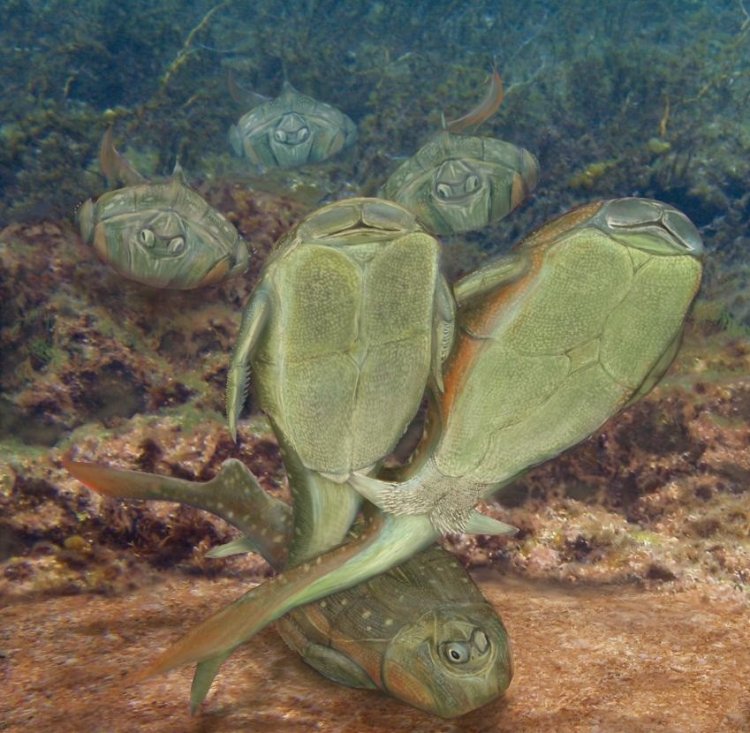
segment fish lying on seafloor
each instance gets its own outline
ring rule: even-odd
[[[350,687],[375,688],[424,711],[447,718],[461,716],[497,698],[507,689],[512,676],[511,652],[503,623],[456,558],[436,544],[395,568],[363,584],[294,610],[276,624],[281,637],[311,666],[330,679]],[[242,538],[210,552],[214,557],[255,549],[278,571],[285,566],[293,529],[291,507],[267,494],[244,465],[235,459],[226,460],[216,478],[201,483],[73,461],[65,456],[63,464],[69,472],[95,491],[110,497],[176,501],[204,509],[225,519],[243,532]],[[215,670],[206,668],[196,676],[192,694],[193,709],[205,697]]]

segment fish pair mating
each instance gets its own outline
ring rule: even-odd
[[[228,550],[258,549],[275,567],[310,568],[319,555],[345,540],[362,503],[358,494],[342,481],[354,468],[379,461],[392,447],[415,413],[430,371],[436,380],[452,339],[453,299],[438,269],[438,242],[419,228],[412,214],[389,202],[368,199],[340,202],[309,217],[278,244],[244,317],[228,392],[232,430],[245,389],[244,353],[261,343],[254,356],[255,382],[279,440],[293,495],[293,531],[285,525],[288,507],[271,503],[248,472],[235,463],[207,486],[67,461],[67,468],[86,484],[110,496],[178,500],[212,510],[240,528],[246,537]],[[505,628],[458,563],[436,547],[396,570],[292,615],[284,634],[309,662],[333,679],[360,686],[377,686],[420,708],[447,717],[457,716],[488,702],[506,689],[512,672]],[[192,695],[193,707],[199,703],[225,654],[199,664]],[[342,353],[342,339],[363,350],[357,367]],[[382,390],[383,371],[410,372]],[[314,423],[317,402],[325,402],[324,428]],[[328,476],[314,469],[326,467]]]
[[[292,479],[296,529],[289,537],[291,567],[322,553],[343,540],[359,508],[360,497],[351,490],[343,500],[342,488],[309,468],[309,455],[324,446],[320,463],[334,475],[341,469],[329,451],[348,447],[352,436],[375,463],[392,447],[394,430],[400,434],[412,417],[429,372],[439,385],[442,363],[452,343],[454,307],[450,290],[438,271],[438,243],[418,226],[414,215],[386,202],[343,203],[312,217],[297,230],[296,239],[315,239],[320,229],[323,248],[306,247],[302,255],[296,253],[297,279],[295,288],[273,282],[273,264],[266,267],[265,287],[259,289],[243,322],[252,330],[272,306],[287,313],[282,331],[303,332],[321,316],[320,284],[337,269],[325,252],[326,238],[359,245],[359,257],[367,260],[360,273],[339,282],[333,312],[361,318],[366,327],[356,340],[372,353],[353,357],[365,363],[345,374],[332,368],[324,441],[315,441],[316,422],[301,427],[293,438],[283,435],[289,404],[289,388],[299,388],[298,399],[309,399],[311,379],[318,387],[311,393],[320,395],[320,377],[331,364],[319,359],[319,374],[294,374],[288,370],[278,379],[277,364],[256,378],[265,408],[278,431]],[[355,618],[343,632],[344,614],[336,613],[335,635],[349,652],[328,653],[321,669],[335,679],[381,687],[418,707],[447,717],[465,713],[502,693],[511,679],[510,657],[504,628],[461,568],[435,548],[416,561],[407,560],[397,571],[335,597],[350,608],[364,608],[374,624],[384,616],[383,605],[390,610],[389,623],[377,638],[378,653],[369,653],[366,676],[353,674],[355,652],[376,641],[357,624]],[[124,275],[158,286],[191,287],[211,283],[222,264],[208,271],[193,259],[196,255],[215,256],[227,263],[220,236],[211,247],[197,247],[205,222],[232,227],[218,214],[191,217],[201,199],[186,188],[179,173],[167,184],[148,184],[115,149],[109,131],[102,141],[100,157],[103,171],[112,179],[124,181],[130,187],[103,196],[96,205],[88,201],[79,215],[85,239],[94,241],[98,252]],[[490,188],[482,173],[482,184],[470,187],[481,225],[493,190],[492,217],[503,216],[516,206],[527,191],[511,161],[520,150],[509,144],[492,140],[500,157],[511,156],[501,178]],[[372,376],[373,366],[408,375],[408,381],[391,385],[388,405],[383,403],[384,390],[348,401],[335,399],[337,394]],[[108,484],[120,486],[118,496],[138,496],[139,477],[129,473],[126,489],[111,470],[67,462],[71,472],[106,493]],[[315,630],[329,616],[321,610],[335,606],[333,600],[317,605],[318,623],[311,626],[311,612],[296,611],[301,632],[296,647],[307,658],[318,658]],[[456,173],[435,160],[435,188],[442,218],[467,207],[466,197],[448,195],[443,173]],[[386,648],[396,649],[389,659],[418,657],[417,642],[424,660],[418,671],[386,674]],[[230,426],[235,424],[237,403],[245,381],[241,370],[235,369],[230,380]],[[265,111],[282,111],[284,99],[296,101],[296,113],[311,112],[311,101],[289,89]],[[280,344],[266,338],[264,348],[268,355],[280,350],[293,360],[300,344],[299,338]],[[359,276],[366,271],[376,297],[352,307],[351,298],[364,290]],[[478,124],[498,108],[501,91],[490,113],[472,114],[455,124]],[[475,151],[477,138],[461,140],[466,155],[483,156],[485,142]],[[165,241],[170,258],[157,258],[154,268],[146,261],[158,251],[154,240]],[[446,159],[452,153],[447,143],[457,138],[445,132],[437,149]],[[224,240],[234,242],[235,254],[245,253],[244,244],[233,230]],[[386,428],[371,419],[378,409],[393,424]],[[207,688],[206,666],[194,691],[193,700],[198,701],[197,689]],[[141,477],[147,485],[169,485],[169,479]],[[385,588],[399,588],[398,600],[384,600]],[[258,531],[253,540],[238,543],[237,548],[259,547]],[[286,387],[283,409],[274,396],[279,386]],[[532,186],[536,179],[536,162],[528,155],[533,176],[525,178]],[[431,610],[423,616],[416,612],[429,597]],[[244,327],[239,350],[251,347]],[[288,242],[278,248],[281,253],[297,249]],[[182,226],[181,232],[166,231],[164,224]],[[131,239],[136,244],[130,247],[143,255],[139,260],[128,249]],[[259,114],[247,116],[248,129]],[[303,317],[306,312],[315,313],[309,323]],[[284,277],[289,278],[289,265],[283,265]],[[423,639],[416,628],[431,632]],[[149,498],[168,498],[156,491]],[[384,246],[392,239],[399,240],[396,246]],[[269,527],[275,523],[266,515],[264,521]],[[259,373],[263,356],[255,361]],[[415,209],[427,211],[415,200]],[[348,672],[339,671],[343,660]],[[426,287],[414,287],[422,279]],[[322,325],[330,332],[330,320]],[[169,204],[163,213],[160,202]],[[348,246],[350,256],[357,247]]]
[[[197,627],[141,673],[141,677],[197,661],[193,703],[200,702],[223,659],[265,625],[300,606],[354,587],[409,560],[433,543],[443,530],[463,530],[502,533],[509,528],[472,510],[476,500],[490,496],[520,473],[585,438],[616,412],[648,391],[668,366],[677,349],[684,318],[701,281],[701,238],[686,217],[671,207],[639,198],[593,203],[560,217],[528,237],[512,255],[493,262],[456,284],[457,318],[442,305],[439,268],[427,268],[415,311],[408,296],[379,300],[371,285],[400,275],[410,262],[422,272],[430,248],[421,233],[408,225],[408,212],[390,213],[387,202],[361,199],[323,207],[292,232],[266,270],[246,313],[230,376],[229,405],[230,424],[237,415],[244,394],[245,364],[252,358],[262,402],[278,434],[295,498],[295,530],[288,569],[250,592]],[[415,405],[422,398],[414,383],[401,390],[406,364],[424,379],[432,373],[439,424],[436,439],[422,450],[410,478],[396,486],[375,480],[386,431],[397,441],[404,421],[387,424],[380,404],[393,402],[391,391]],[[330,423],[325,416],[332,396],[334,409],[351,415],[348,436],[368,435],[357,419],[369,415],[381,426],[374,456],[367,453],[368,441],[346,440],[333,463],[313,464]],[[317,265],[318,299],[304,304],[293,285]],[[367,506],[364,523],[353,538],[345,536],[360,505],[359,492],[386,511]],[[473,634],[462,642],[470,655],[480,653],[489,635]],[[445,335],[455,326],[455,345],[442,370],[436,364],[445,354]],[[383,245],[393,246],[395,272],[378,259]],[[317,306],[323,327],[310,333],[311,314]],[[286,338],[285,348],[275,352],[264,345]],[[333,387],[352,384],[354,403],[347,403],[349,392]],[[294,258],[304,255],[305,268],[294,268]],[[403,325],[417,313],[415,329]],[[392,373],[387,369],[393,358],[400,368]],[[357,339],[364,332],[367,349]]]

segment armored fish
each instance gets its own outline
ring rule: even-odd
[[[434,136],[390,176],[381,190],[380,195],[399,203],[412,211],[423,226],[432,233],[446,235],[478,230],[505,217],[526,199],[538,181],[539,167],[535,157],[527,150],[508,142],[488,137],[457,135],[444,130]]]
[[[429,378],[440,388],[442,363],[451,347],[455,304],[441,271],[439,242],[420,228],[411,212],[391,202],[373,198],[354,198],[333,203],[312,213],[282,239],[266,265],[246,307],[228,375],[227,414],[231,434],[235,437],[237,418],[245,396],[250,364],[258,401],[282,442],[297,454],[304,467],[343,483],[353,471],[370,469],[393,449],[418,409]]]
[[[289,82],[284,82],[281,94],[275,99],[262,103],[242,116],[236,125],[230,128],[229,137],[232,148],[239,157],[244,157],[258,167],[291,168],[322,162],[354,144],[356,137],[356,126],[348,116],[333,106],[301,94]]]
[[[456,353],[456,365],[471,364],[448,383],[441,408],[445,419],[438,446],[423,468],[406,483],[378,490],[376,481],[362,476],[361,484],[374,488],[368,497],[397,514],[428,512],[438,532],[460,531],[469,518],[472,505],[527,468],[555,456],[598,428],[606,418],[649,391],[670,364],[680,343],[684,317],[700,285],[702,244],[698,231],[685,215],[668,205],[650,200],[629,198],[586,205],[544,227],[521,244],[516,256],[527,259],[531,268],[504,292],[498,294],[494,310],[472,307],[494,266],[482,269],[462,281],[455,290],[458,301],[465,302],[461,338]],[[513,389],[496,393],[497,386],[513,381]]]
[[[529,467],[543,462],[588,436],[616,412],[645,394],[656,383],[675,355],[687,313],[700,285],[702,244],[698,231],[682,213],[664,203],[643,199],[622,199],[593,203],[565,214],[533,233],[508,257],[499,259],[457,283],[459,338],[444,371],[445,390],[440,400],[441,430],[435,446],[424,453],[410,481],[397,487],[364,477],[358,489],[399,514],[368,508],[360,537],[258,586],[192,630],[134,678],[139,679],[179,666],[216,658],[248,640],[261,628],[294,608],[355,585],[403,562],[431,544],[444,530],[477,530],[470,509],[480,497],[489,497]]]
[[[107,129],[100,147],[101,169],[109,179],[125,182],[125,187],[102,194],[96,201],[88,200],[80,207],[77,217],[84,242],[92,245],[99,258],[124,277],[156,288],[189,289],[210,285],[243,273],[249,265],[249,247],[232,224],[199,195],[188,187],[179,168],[167,182],[148,182],[114,148],[111,129]]]
[[[460,134],[466,130],[476,128],[496,112],[503,98],[503,87],[499,74],[494,69],[485,99],[467,114],[446,124],[446,128],[435,135],[410,158],[405,161],[391,174],[380,191],[381,197],[398,202],[414,213],[421,224],[433,234],[447,235],[477,230],[505,217],[527,198],[536,185],[539,174],[538,162],[530,152],[511,143],[490,137]]]
[[[283,640],[311,666],[334,682],[353,687],[377,689],[422,710],[445,718],[457,717],[487,703],[505,691],[512,676],[511,653],[503,623],[453,555],[435,545],[380,576],[314,604],[298,608],[276,623]],[[244,465],[233,458],[226,461],[215,478],[203,483],[73,461],[67,455],[62,462],[70,473],[101,494],[111,497],[176,501],[210,511],[243,531],[243,538],[209,552],[213,556],[251,550],[259,552],[277,571],[286,566],[293,530],[291,507],[267,494]],[[194,708],[208,689],[203,679],[197,676],[193,691]]]

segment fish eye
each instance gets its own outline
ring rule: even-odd
[[[286,143],[288,138],[286,131],[277,128],[274,132],[274,137],[277,142]]]
[[[298,141],[303,142],[309,138],[310,134],[310,130],[306,127],[302,127],[298,132]]]
[[[149,229],[141,229],[138,234],[138,239],[139,243],[145,247],[149,248],[154,246],[155,237],[153,232]]]
[[[436,192],[439,199],[446,200],[451,197],[451,190],[449,185],[443,183],[439,183],[436,187]]]
[[[185,241],[182,236],[178,236],[171,239],[168,246],[168,250],[170,254],[177,254],[183,251],[185,247]]]
[[[447,661],[453,664],[461,664],[466,663],[469,659],[470,654],[466,644],[461,642],[449,642],[443,645],[443,655]]]
[[[473,174],[468,176],[465,183],[465,188],[466,192],[470,193],[476,191],[480,186],[479,176]]]

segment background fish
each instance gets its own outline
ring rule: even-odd
[[[92,245],[98,257],[125,278],[157,288],[188,289],[210,285],[243,273],[249,265],[249,247],[230,221],[187,186],[179,166],[167,182],[148,182],[114,147],[111,130],[107,130],[100,145],[100,166],[110,183],[123,182],[125,187],[104,193],[96,201],[88,200],[79,209],[77,217],[82,237],[86,243]]]

